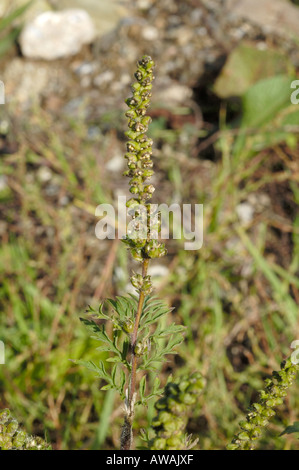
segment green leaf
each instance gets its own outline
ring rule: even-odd
[[[124,390],[126,382],[126,377],[125,373],[123,369],[120,369],[120,390],[122,395],[124,395]]]
[[[71,362],[73,362],[76,364],[83,366],[89,370],[93,372],[99,377],[109,381],[110,382],[111,380],[105,369],[104,365],[102,361],[99,362],[99,366],[98,366],[92,361],[79,360],[75,360]]]
[[[294,423],[294,424],[287,427],[285,429],[280,435],[281,436],[287,434],[292,434],[298,432],[299,432],[299,421],[298,421]]]
[[[114,388],[112,384],[108,384],[106,385],[101,387],[100,390],[104,391],[113,390]]]
[[[146,381],[146,376],[144,375],[140,381],[139,388],[140,398],[142,402],[143,402],[143,401],[145,397]]]
[[[145,327],[150,325],[156,323],[159,318],[170,313],[173,309],[170,308],[160,300],[155,298],[146,297],[143,308],[141,317],[140,326],[140,331]]]
[[[280,74],[288,74],[293,73],[293,67],[289,58],[287,55],[273,49],[259,50],[254,46],[247,44],[241,43],[233,51],[230,55],[219,76],[216,81],[214,88],[214,92],[221,98],[225,98],[237,96],[242,96],[252,86],[259,81],[267,78],[276,76]]]
[[[85,313],[89,313],[96,316],[99,319],[111,320],[111,319],[108,315],[104,314],[102,310],[103,306],[103,304],[101,304],[100,303],[99,308],[97,312],[93,307],[89,306]]]
[[[14,43],[20,32],[21,28],[15,28],[10,32],[3,38],[1,39],[0,37],[0,57],[4,55],[12,46]]]
[[[152,337],[158,338],[162,338],[166,337],[170,335],[174,335],[175,334],[184,332],[186,329],[186,327],[181,325],[177,325],[174,323],[162,329],[162,327],[160,324],[157,328],[153,334]]]
[[[112,369],[111,374],[112,381],[115,386],[116,384],[116,380],[117,368],[117,364],[115,364]]]
[[[119,350],[116,345],[117,338],[116,334],[113,341],[110,339],[105,330],[105,325],[100,325],[102,326],[97,325],[94,321],[87,320],[89,319],[80,318],[80,319],[84,324],[87,328],[89,330],[94,334],[92,338],[97,340],[98,341],[102,341],[105,345],[106,346],[101,346],[97,349],[100,351],[109,351],[114,353],[121,358],[122,354],[120,350]]]
[[[115,313],[119,316],[120,320],[124,320],[128,318],[133,318],[135,313],[137,309],[138,302],[138,298],[135,296],[132,295],[128,296],[120,296],[115,299],[107,299],[106,302],[111,305],[111,306]]]
[[[2,31],[6,28],[12,25],[12,24],[18,17],[22,16],[25,12],[30,6],[33,2],[33,0],[30,0],[29,2],[23,5],[15,10],[10,14],[0,20],[0,31]]]
[[[245,94],[243,98],[243,111],[242,128],[247,127],[258,128],[272,121],[275,116],[283,109],[290,105],[290,97],[291,83],[293,79],[288,76],[283,75],[279,75],[274,77],[268,78],[260,81],[250,88]]]

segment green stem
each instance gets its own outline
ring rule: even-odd
[[[134,398],[136,386],[137,368],[138,357],[135,352],[135,348],[137,343],[139,326],[144,303],[145,297],[145,293],[141,290],[139,296],[138,306],[135,318],[134,328],[131,339],[131,368],[129,386],[128,398],[127,405],[126,414],[123,427],[121,439],[121,450],[130,450],[132,445],[132,439],[133,435],[132,431],[132,427],[134,415]],[[142,275],[144,279],[147,275],[147,272],[149,263],[149,259],[144,259],[142,269]]]

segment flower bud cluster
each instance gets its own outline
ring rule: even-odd
[[[131,282],[134,288],[136,288],[138,292],[144,292],[146,296],[147,295],[148,295],[152,292],[153,288],[151,280],[151,278],[148,274],[144,277],[140,274],[136,274],[135,272],[131,278]]]
[[[0,450],[51,450],[51,446],[48,445],[44,440],[39,437],[34,437],[29,435],[24,431],[20,429],[17,420],[13,419],[11,416],[10,410],[6,409],[0,411]]]
[[[155,407],[157,411],[157,415],[154,419],[152,425],[156,433],[155,438],[151,440],[149,444],[151,450],[182,450],[186,449],[186,436],[185,432],[188,419],[188,409],[195,404],[205,385],[205,380],[200,373],[196,373],[191,376],[187,376],[182,378],[179,383],[168,383],[165,388],[164,396],[156,402]]]
[[[231,443],[227,447],[228,450],[250,450],[254,449],[255,441],[261,437],[262,429],[268,425],[270,420],[276,413],[274,408],[282,404],[288,389],[292,384],[299,370],[299,365],[293,364],[290,358],[281,364],[281,370],[272,373],[272,378],[265,380],[266,388],[260,392],[260,399],[258,403],[253,403],[245,420],[241,421],[240,423],[241,432],[236,435]]]

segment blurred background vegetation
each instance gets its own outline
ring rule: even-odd
[[[16,2],[3,11],[0,23],[0,78],[5,84],[6,104],[0,106],[0,338],[6,346],[6,364],[0,366],[0,408],[9,407],[29,432],[47,437],[55,449],[118,449],[122,412],[121,404],[113,392],[101,392],[99,382],[86,370],[73,364],[70,359],[100,360],[107,356],[97,352],[79,320],[88,304],[95,306],[107,296],[120,295],[127,291],[131,269],[136,267],[119,240],[97,240],[94,231],[97,220],[94,215],[96,206],[104,202],[114,202],[119,194],[127,194],[127,181],[122,176],[126,126],[124,99],[130,95],[130,79],[137,58],[144,53],[151,54],[158,64],[153,99],[151,134],[155,144],[156,195],[154,202],[204,204],[204,244],[200,251],[185,251],[183,241],[168,240],[168,257],[153,264],[152,271],[157,293],[174,307],[173,320],[187,327],[186,338],[176,357],[163,365],[160,375],[164,384],[168,377],[199,371],[207,378],[207,386],[189,420],[188,432],[199,438],[199,449],[223,449],[237,430],[237,424],[267,377],[291,351],[290,344],[299,337],[298,311],[299,293],[299,107],[290,103],[291,83],[299,75],[298,38],[275,33],[265,25],[252,23],[248,18],[232,19],[230,11],[214,2],[188,0],[180,7],[176,1],[100,2],[110,20],[109,4],[118,11],[117,22],[74,56],[60,58],[53,62],[25,57],[20,47],[19,36],[34,3]],[[294,436],[278,437],[284,427],[298,420],[298,381],[259,445],[264,449],[295,449],[298,442]],[[148,425],[154,412],[151,407],[138,413],[135,432]],[[69,1],[66,6],[84,7],[84,3]]]

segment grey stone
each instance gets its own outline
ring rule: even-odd
[[[49,0],[53,7],[58,10],[62,10],[68,8],[81,8],[88,12],[92,18],[96,29],[97,35],[101,36],[115,29],[121,19],[129,15],[128,9],[118,0]]]
[[[227,4],[226,6],[230,14],[238,17],[247,19],[253,23],[263,27],[266,31],[273,30],[276,32],[289,35],[299,36],[298,23],[299,25],[299,8],[284,0],[227,0]]]
[[[32,21],[27,24],[21,34],[20,40],[20,44],[22,52],[25,57],[35,59],[52,60],[72,56],[78,53],[84,44],[89,44],[95,39],[95,29],[92,21],[89,15],[86,11],[77,9],[71,9],[60,12],[45,12],[38,16]]]

